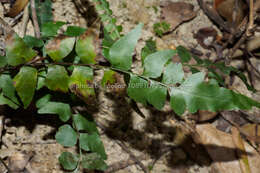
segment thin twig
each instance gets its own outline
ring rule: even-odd
[[[252,144],[251,144],[250,140],[250,136],[249,136],[243,132],[237,123],[232,121],[233,120],[231,120],[227,118],[222,114],[225,112],[223,112],[220,114],[222,118],[233,126],[237,128],[240,133],[244,135],[249,142],[249,145],[253,147],[259,154],[260,152],[257,147],[256,147]],[[225,111],[228,112],[230,111]]]
[[[138,158],[137,160],[137,157],[133,154],[132,153],[125,144],[121,141],[116,140],[116,142],[124,151],[128,153],[133,160],[140,166],[145,173],[148,173],[148,170],[147,169],[141,161],[140,162]]]
[[[11,172],[9,168],[0,156],[0,161],[4,166],[8,172]]]
[[[134,160],[130,158],[130,159],[122,161],[120,161],[109,166],[108,169],[103,173],[112,173],[120,170],[126,168],[135,164],[137,164]],[[145,160],[145,157],[141,157],[140,160]]]
[[[161,157],[169,152],[170,152],[173,147],[170,147],[168,146],[161,152],[160,153],[151,163],[150,166],[153,167],[154,167],[154,166],[158,160],[159,161],[161,158]]]
[[[41,62],[47,58],[45,57],[39,57],[41,58],[37,57],[35,58],[31,61],[30,60],[27,64],[26,62],[26,65],[31,65],[38,62]]]
[[[21,17],[22,15],[23,17],[24,12],[23,11],[21,12],[10,22],[10,26],[14,27],[18,22],[18,21]]]
[[[37,17],[35,5],[35,0],[30,0],[32,14],[32,18],[34,26],[35,34],[36,37],[39,38],[40,38],[40,34],[41,36],[40,31],[40,30]]]
[[[4,129],[5,121],[5,117],[4,116],[0,116],[0,144],[2,144],[2,133]]]
[[[21,37],[24,37],[26,33],[28,23],[29,19],[29,5],[28,3],[24,10],[24,14],[22,20],[22,28]]]
[[[252,31],[253,27],[251,23],[250,22],[253,22],[249,20],[249,22],[244,33],[243,34],[240,39],[235,45],[229,52],[226,59],[226,60],[228,64],[235,53],[239,48],[247,39],[251,34],[251,33],[255,31]],[[253,11],[253,8],[252,9]],[[251,16],[251,13],[250,14]],[[253,19],[254,21],[254,18]]]
[[[230,64],[231,58],[238,49],[244,42],[247,38],[247,36],[246,31],[235,45],[229,52],[226,59],[225,58],[226,64]]]
[[[251,123],[255,123],[259,124],[260,122],[260,118],[257,116],[253,114],[251,114],[245,111],[241,110],[239,110],[240,113],[243,117],[244,118]]]
[[[231,33],[231,29],[226,23],[218,14],[213,8],[209,8],[205,2],[202,1],[204,0],[197,0],[198,3],[200,7],[207,16],[221,27],[226,31],[226,32]]]
[[[235,38],[241,36],[241,33],[242,35],[244,31],[245,31],[247,23],[248,23],[248,19],[246,16],[241,23],[242,24],[237,25],[239,26],[237,27],[233,30],[225,44],[222,46],[222,51],[227,48],[228,44],[229,44],[233,41],[234,41]]]
[[[144,173],[148,173],[149,172],[148,170],[141,161],[138,160],[137,157],[133,154],[132,153],[128,148],[122,141],[116,140],[114,141],[126,152],[130,155],[130,158],[140,166],[144,172]],[[107,128],[101,123],[100,122],[96,120],[96,123],[98,127],[99,127],[104,131],[106,131]]]
[[[44,145],[51,144],[55,144],[58,142],[55,140],[51,141],[46,141],[32,142],[23,142],[17,143],[19,142],[12,142],[15,144],[30,145]]]
[[[245,70],[248,75],[248,78],[250,83],[253,88],[255,88],[255,83],[253,77],[255,75],[254,71],[250,70],[249,67],[249,62],[248,64],[246,59],[250,59],[248,58],[248,54],[247,57],[243,59],[245,66]]]
[[[246,46],[246,50],[249,52],[251,52],[259,48],[260,46],[260,38],[259,36],[255,36],[255,37],[251,39],[247,42],[245,46]],[[242,50],[238,49],[234,52],[234,53],[232,57],[230,58],[237,58],[243,55],[244,52]]]
[[[15,32],[11,26],[2,18],[0,16],[0,24],[2,25],[2,29],[3,28],[5,32],[4,31],[5,35],[7,35],[12,33],[16,33]]]
[[[258,75],[257,74],[258,79],[260,77],[260,73],[258,69],[254,66],[249,58],[246,59],[249,64],[252,68]],[[255,57],[253,58],[257,58],[250,52],[248,52],[250,56]]]
[[[251,29],[253,28],[254,22],[254,0],[250,0],[249,9],[249,22],[247,30],[247,36],[250,36],[251,34]]]
[[[79,64],[63,62],[44,63],[40,63],[40,61],[38,64],[38,60],[37,61],[33,61],[33,63],[30,62],[25,65],[29,65],[34,67],[38,66],[55,65],[72,66],[84,66],[91,67],[91,68],[96,70],[105,69],[109,69],[117,72],[123,74],[134,74],[139,76],[139,77],[148,81],[151,81],[151,79],[143,75],[139,75],[135,73],[123,70],[117,68],[111,67],[100,65],[83,64]],[[167,88],[169,88],[173,86],[174,85],[169,85],[159,82],[158,83],[158,84]],[[40,58],[38,59],[40,60],[42,59]],[[1,69],[0,67],[0,71],[1,73]]]

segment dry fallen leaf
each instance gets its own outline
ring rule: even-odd
[[[243,142],[245,148],[245,152],[244,152],[236,147],[234,143],[231,135],[218,130],[213,126],[210,124],[205,124],[201,125],[196,125],[196,130],[199,135],[200,139],[200,143],[205,147],[213,161],[213,165],[212,166],[220,172],[223,173],[230,173],[231,171],[235,173],[243,173],[240,168],[239,157],[238,159],[236,151],[238,150],[243,154],[247,155],[248,159],[248,163],[250,167],[251,173],[259,173],[260,171],[260,157],[258,153],[256,152],[254,148],[244,141]]]
[[[29,0],[16,0],[14,4],[10,10],[6,15],[10,17],[14,17],[18,15],[25,7],[27,4]]]
[[[199,110],[196,114],[191,115],[191,118],[195,120],[197,122],[204,122],[212,119],[216,117],[218,113],[216,112],[212,112],[203,110]]]
[[[216,40],[217,36],[217,32],[214,28],[210,27],[207,27],[199,29],[197,33],[195,34],[194,35],[194,39],[195,37],[197,41],[203,48],[207,49],[210,49],[212,47],[212,43]]]
[[[260,125],[254,124],[249,123],[248,120],[245,119],[242,113],[237,111],[222,111],[221,113],[224,118],[229,122],[229,127],[232,124],[239,128],[240,133],[244,135],[247,139],[254,143],[260,144]],[[217,128],[222,126],[224,125],[223,121],[219,121],[221,120],[219,118]],[[226,129],[220,128],[220,130],[224,131],[228,131]],[[248,119],[250,118],[248,117],[247,117]],[[225,127],[228,128],[228,126]],[[256,122],[258,122],[257,120]]]
[[[243,141],[240,135],[240,133],[237,128],[233,127],[231,129],[233,142],[237,149],[238,147],[238,150],[236,150],[237,155],[240,156],[239,161],[240,167],[242,172],[245,173],[251,173],[250,167],[248,162],[248,158],[246,154],[242,154],[245,153],[245,149]]]
[[[236,126],[240,126],[239,127],[249,122],[243,117],[239,111],[222,111],[221,113],[224,118],[230,122],[232,122],[232,124],[236,124]]]
[[[196,17],[197,14],[198,13],[194,11],[194,6],[191,4],[190,4],[183,2],[178,2],[164,1],[160,4],[161,8],[161,19],[166,22],[170,24],[170,28],[171,32],[173,30],[182,23],[186,21],[188,21]]]
[[[216,120],[216,124],[217,124],[216,128],[224,132],[230,132],[230,130],[232,126],[233,125],[237,127],[239,127],[249,122],[244,118],[243,117],[239,111],[221,111],[221,113],[219,113],[223,116],[220,116],[220,118]]]
[[[214,3],[214,7],[220,15],[221,16],[225,19],[231,24],[233,23],[236,25],[234,26],[239,26],[239,24],[241,24],[243,20],[246,15],[247,6],[245,2],[242,0],[215,0]],[[235,19],[235,21],[232,20]],[[236,3],[238,4],[235,4]],[[236,6],[238,7],[235,7]]]
[[[244,126],[240,127],[240,130],[243,135],[244,135],[250,140],[256,143],[260,144],[260,125],[252,124],[245,124]]]

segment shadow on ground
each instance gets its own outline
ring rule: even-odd
[[[212,162],[204,148],[207,147],[211,148],[217,152],[224,153],[233,153],[235,149],[213,145],[207,146],[199,145],[194,142],[191,134],[186,134],[180,142],[176,144],[176,141],[182,131],[182,128],[165,125],[165,122],[169,120],[169,116],[174,116],[174,112],[163,112],[148,107],[151,116],[145,119],[145,123],[142,129],[138,130],[134,128],[133,119],[133,112],[134,110],[124,98],[116,97],[112,95],[107,96],[114,101],[113,112],[116,121],[109,121],[104,131],[107,136],[112,140],[118,140],[130,146],[130,147],[150,155],[154,160],[153,164],[164,155],[166,155],[166,165],[172,168],[186,166],[184,167],[191,166],[195,163],[204,166],[209,166]],[[16,111],[8,108],[4,110],[6,116],[9,120],[6,126],[12,126],[16,127],[25,126],[31,133],[37,125],[42,124],[56,128],[50,133],[45,135],[43,140],[54,139],[57,128],[63,124],[56,115],[38,115],[36,110],[33,106],[26,110],[20,109]],[[219,160],[215,160],[215,162],[227,162],[232,161],[234,157],[231,157],[227,154]],[[245,154],[242,150],[238,153]],[[180,153],[180,148],[184,152]],[[161,136],[158,138],[153,136]],[[81,114],[86,114],[86,111]],[[252,153],[245,153],[250,155]],[[181,155],[185,155],[185,158]],[[191,160],[193,162],[187,162]]]

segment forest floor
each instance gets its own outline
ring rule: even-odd
[[[142,165],[152,173],[205,173],[217,171],[212,169],[212,160],[204,149],[197,146],[190,136],[189,132],[170,110],[168,105],[161,111],[139,105],[140,109],[145,116],[145,119],[139,116],[124,99],[112,95],[108,93],[101,92],[98,96],[100,104],[98,112],[94,113],[93,115],[99,124],[99,129],[108,157],[106,163],[118,173],[141,173],[145,171],[139,166]],[[68,149],[55,142],[54,136],[57,129],[61,123],[55,115],[37,115],[28,111],[20,111],[2,110],[2,117],[5,116],[5,122],[0,153],[0,157],[5,159],[18,152],[32,153],[31,167],[37,168],[39,173],[57,173],[64,172],[58,162],[59,155],[64,151],[70,150],[76,152],[73,148]],[[160,0],[109,0],[111,8],[119,24],[123,26],[123,34],[129,31],[141,21],[144,25],[141,38],[136,49],[137,55],[134,65],[134,71],[140,72],[141,63],[140,52],[145,44],[145,40],[153,37],[156,42],[158,49],[165,49],[180,45],[190,48],[194,48],[200,51],[210,59],[216,59],[216,53],[211,49],[203,49],[194,38],[194,34],[201,28],[208,27],[214,28],[220,33],[218,29],[208,18],[200,8],[196,0],[181,0],[194,5],[194,11],[197,11],[196,17],[189,21],[182,23],[172,32],[161,37],[156,36],[153,30],[153,25],[160,20]],[[86,27],[88,19],[85,14],[81,13],[77,8],[76,1],[70,0],[53,0],[53,12],[55,21],[65,21],[72,25]],[[260,101],[260,94],[256,93],[252,94],[238,78],[234,78],[234,83],[229,87],[248,96]],[[214,120],[210,121],[215,127],[221,122],[225,124],[221,116],[217,116]],[[34,33],[32,22],[30,19],[26,34],[33,35]],[[15,31],[20,35],[22,30],[22,22],[20,21],[14,27]],[[230,63],[237,67],[243,66],[243,60],[235,60]],[[260,61],[256,59],[252,59],[255,68],[260,70]],[[255,88],[260,91],[260,85],[259,80],[253,78]],[[0,16],[4,16],[4,8],[0,3]],[[254,115],[260,118],[260,110],[254,110]],[[4,172],[5,168],[0,164],[0,172]],[[11,21],[11,18],[5,17],[5,21]],[[180,0],[172,0],[173,2],[180,1]]]

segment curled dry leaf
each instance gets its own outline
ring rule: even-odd
[[[230,173],[231,171],[237,173],[243,173],[240,167],[239,159],[241,156],[238,158],[236,151],[239,150],[240,154],[246,155],[248,159],[248,163],[250,167],[251,173],[259,173],[260,171],[260,157],[258,153],[254,150],[254,148],[244,141],[243,142],[244,147],[245,149],[244,151],[236,147],[234,143],[231,135],[218,130],[210,124],[205,124],[201,125],[196,125],[196,130],[199,135],[199,139],[201,144],[204,145],[213,161],[213,165],[212,166],[220,172],[223,173]]]
[[[199,110],[196,114],[192,115],[191,114],[191,118],[195,120],[197,122],[204,122],[212,119],[216,117],[218,113],[216,112],[212,112],[203,110]]]
[[[197,41],[203,48],[207,49],[210,49],[212,45],[212,43],[216,40],[217,36],[217,32],[214,28],[210,27],[207,27],[199,29],[197,33],[195,34],[194,35],[194,39],[195,37]]]
[[[16,0],[14,4],[10,10],[6,15],[10,17],[14,17],[18,15],[25,7],[27,4],[29,0]]]
[[[183,2],[178,2],[164,1],[160,4],[161,8],[161,19],[170,24],[170,28],[171,32],[173,30],[182,23],[186,21],[188,21],[196,17],[197,13],[198,12],[194,11],[194,6],[191,4],[190,4]]]
[[[243,0],[215,0],[214,3],[214,8],[216,9],[220,16],[221,16],[231,24],[235,23],[235,27],[240,25],[245,17],[246,17],[247,9],[248,8],[246,4]]]

